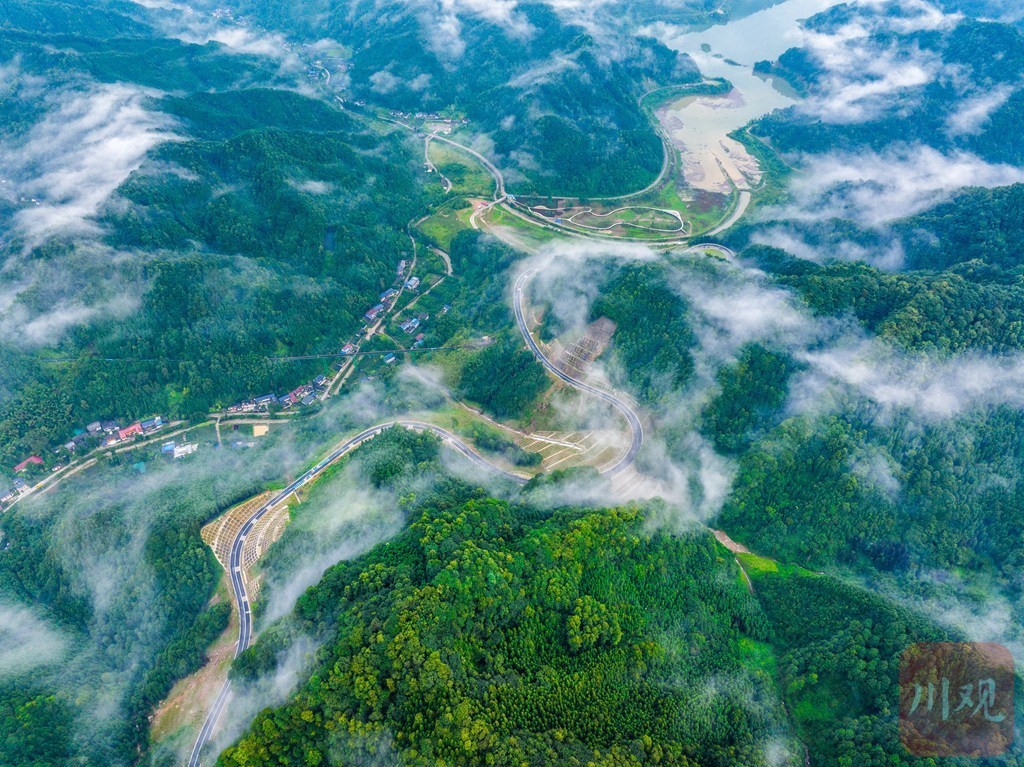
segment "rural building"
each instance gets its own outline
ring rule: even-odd
[[[30,457],[21,462],[14,467],[14,472],[19,473],[25,470],[31,465],[43,465],[43,459],[38,456],[30,456]]]
[[[137,435],[142,435],[143,431],[141,423],[137,422],[118,431],[118,440],[123,441]]]
[[[382,304],[378,304],[367,311],[364,316],[371,321],[376,320],[379,315],[384,311],[384,307]]]
[[[415,290],[419,286],[420,282],[420,278],[414,276],[405,282],[405,287],[411,290]]]
[[[348,355],[353,353],[357,350],[353,343],[347,343],[341,350],[342,354]]]
[[[394,288],[390,288],[382,293],[379,298],[381,302],[387,301],[398,295],[398,291]]]
[[[198,449],[198,445],[194,444],[182,444],[184,445],[176,446],[173,450],[173,458],[176,459],[192,454]]]
[[[314,380],[314,386],[319,388],[325,386],[327,382],[326,376],[321,374],[317,376]]]
[[[103,431],[102,425],[98,420],[87,425],[86,429],[89,434],[96,435]]]
[[[301,401],[301,404],[305,406],[309,406],[313,404],[316,400],[316,396],[312,393],[304,396]]]
[[[160,415],[144,421],[142,421],[140,425],[144,433],[152,432],[161,428],[164,424]]]

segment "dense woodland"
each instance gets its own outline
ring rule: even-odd
[[[66,52],[53,52],[52,37],[35,31],[0,30],[21,49],[19,64],[27,74],[48,78],[74,95],[89,94],[89,79],[135,83],[186,93],[152,100],[148,107],[173,119],[183,140],[163,144],[118,190],[101,215],[102,242],[55,239],[35,249],[32,260],[15,268],[38,284],[18,297],[18,309],[33,318],[63,301],[135,301],[139,308],[128,318],[73,326],[49,355],[37,355],[14,335],[2,348],[11,374],[0,391],[0,464],[9,467],[32,452],[44,453],[93,419],[149,416],[191,417],[260,393],[285,390],[321,370],[271,357],[334,351],[359,327],[363,313],[394,280],[395,266],[410,251],[405,226],[424,205],[411,152],[400,135],[377,135],[322,102],[282,90],[254,87],[237,89],[238,82],[274,80],[246,58],[161,39],[175,61],[169,72],[158,57],[142,60],[153,43],[143,27],[130,25],[111,43],[75,38]],[[68,32],[86,11],[61,8],[53,11],[53,25]],[[131,254],[110,274],[106,249]],[[46,282],[45,275],[67,272],[69,266],[79,270],[75,285],[62,278]],[[33,24],[49,5],[32,11],[15,3]],[[15,233],[8,254],[20,248]],[[122,54],[106,55],[111,44]],[[30,133],[27,125],[10,130]]]
[[[927,421],[850,396],[823,412],[793,412],[788,406],[806,367],[768,342],[746,344],[719,370],[693,424],[736,471],[716,525],[763,556],[732,556],[705,531],[657,529],[661,506],[549,507],[542,492],[601,482],[592,469],[541,477],[517,495],[510,487],[489,492],[454,476],[438,439],[393,428],[333,467],[293,514],[293,523],[261,563],[260,637],[231,671],[241,696],[315,645],[288,700],[262,712],[218,761],[224,767],[353,763],[585,765],[961,767],[956,760],[913,760],[900,749],[894,719],[898,655],[911,642],[957,638],[908,605],[944,604],[951,595],[984,613],[993,594],[1004,600],[1007,626],[1020,626],[1024,417],[1015,407],[978,406],[946,420]],[[432,201],[416,180],[421,147],[280,86],[285,75],[254,58],[162,37],[134,3],[6,0],[0,10],[0,40],[27,76],[0,93],[0,130],[15,147],[47,113],[31,78],[72,99],[115,81],[150,88],[144,107],[171,120],[178,140],[159,145],[103,209],[95,241],[55,238],[20,258],[19,233],[7,231],[0,255],[36,283],[16,300],[30,317],[71,298],[101,301],[126,292],[139,304],[128,316],[79,324],[42,352],[15,338],[0,343],[0,467],[65,440],[73,427],[101,417],[194,416],[253,394],[288,388],[310,368],[269,358],[338,349],[409,252],[408,226]],[[215,587],[221,571],[198,534],[203,522],[283,477],[356,421],[335,413],[294,426],[294,437],[241,454],[210,448],[201,462],[107,466],[0,519],[0,611],[41,625],[25,660],[0,666],[0,766],[174,764],[178,754],[149,740],[149,716],[176,681],[196,669],[230,615]],[[460,66],[424,44],[421,22],[398,4],[352,2],[349,14],[327,14],[323,29],[351,47],[352,93],[394,109],[454,109],[491,136],[512,188],[540,192],[615,193],[647,184],[661,165],[661,144],[635,102],[642,85],[696,80],[694,67],[651,40],[630,39],[618,61],[602,60],[594,39],[543,4],[521,6],[536,36],[518,39],[479,17],[463,25]],[[813,263],[733,235],[744,256],[821,318],[838,318],[909,359],[935,362],[969,354],[1013,354],[1024,348],[1021,215],[1024,187],[970,191],[880,232],[837,221],[807,231],[823,248],[840,236],[871,247],[897,241],[907,258],[902,272],[831,260]],[[490,335],[486,349],[435,356],[453,390],[499,417],[529,418],[550,381],[516,334],[506,297],[509,271],[521,255],[479,232],[462,232],[450,244],[455,274],[433,298],[451,305],[425,326],[431,346]],[[697,379],[695,319],[661,264],[635,263],[603,274],[588,320],[610,317],[618,327],[607,356],[615,383],[631,390],[657,424]],[[766,118],[755,128],[782,152],[884,148],[893,134],[1002,162],[1021,162],[1020,141],[1008,141],[1022,102],[1017,88],[982,134],[952,137],[943,130],[949,82],[924,87],[901,117],[843,125],[807,120],[795,111]],[[1013,27],[969,21],[911,39],[982,88],[1017,83],[1024,69],[1024,42]],[[791,51],[770,67],[808,95],[822,92],[822,74],[802,51]],[[524,467],[538,463],[495,430],[476,426],[476,444]],[[309,2],[259,4],[269,27],[322,8]],[[820,31],[836,27],[853,11],[844,6],[812,21]],[[534,83],[537,64],[556,56],[571,64]],[[397,406],[402,382],[383,374],[386,407]],[[18,205],[3,197],[0,221],[14,217]],[[997,764],[1021,765],[1020,748]]]
[[[779,707],[771,702],[770,677],[742,667],[743,643],[763,640],[768,630],[764,617],[746,590],[731,559],[722,559],[710,535],[646,537],[642,509],[540,511],[452,489],[418,500],[408,531],[357,561],[338,565],[300,599],[293,620],[298,627],[330,637],[305,683],[287,706],[262,713],[244,738],[220,757],[223,765],[320,764],[327,759],[364,760],[391,754],[407,764],[574,764],[582,758],[598,764],[764,764],[764,738],[778,726]],[[240,682],[258,671],[271,653],[262,639],[240,662]],[[709,701],[704,687],[710,674],[727,675],[731,682]],[[769,696],[753,709],[744,702],[750,697]]]
[[[521,3],[513,13],[515,23],[504,26],[483,14],[463,14],[452,33],[442,34],[428,17],[404,3],[356,0],[341,7],[312,0],[289,4],[268,4],[240,0],[233,3],[271,28],[307,33],[311,40],[329,36],[352,48],[349,73],[352,94],[369,102],[408,112],[454,109],[470,118],[474,130],[488,135],[494,142],[491,155],[506,172],[510,190],[520,193],[563,194],[591,196],[621,194],[644,188],[660,170],[663,158],[662,143],[638,103],[645,82],[676,84],[699,81],[699,73],[691,61],[651,38],[625,36],[617,45],[616,56],[610,56],[586,28],[571,16],[542,3]],[[639,12],[625,2],[614,13]],[[566,65],[551,67],[551,60],[563,60]]]

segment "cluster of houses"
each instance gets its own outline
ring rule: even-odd
[[[119,428],[116,422],[102,422],[98,424],[105,434],[102,444],[105,447],[114,445],[131,440],[138,436],[145,436],[162,428],[166,425],[161,416],[156,416],[150,419],[138,421],[124,428]],[[89,431],[98,425],[94,423],[89,425],[86,430],[98,435],[98,432]],[[104,428],[104,424],[112,427],[110,431]]]
[[[399,296],[399,291],[394,288],[389,288],[379,295],[379,302],[369,309],[364,315],[365,319],[371,322],[375,321],[384,313],[391,308],[395,300]],[[404,285],[407,289],[414,290],[421,284],[420,278],[413,276],[404,281]],[[399,278],[404,277],[406,266],[406,261],[402,260],[399,264],[397,271]]]
[[[66,453],[69,457],[80,451],[87,451],[98,446],[107,447],[133,440],[140,436],[146,436],[164,427],[166,423],[160,415],[147,419],[138,421],[126,427],[122,427],[114,420],[94,421],[81,430],[69,441],[57,447],[52,451],[56,454]],[[0,491],[0,508],[31,490],[31,486],[23,478],[16,478],[12,487],[6,490]],[[34,467],[43,467],[45,462],[41,456],[31,455],[13,467],[14,474],[21,474]],[[51,471],[58,471],[66,467],[66,461],[60,460]]]
[[[296,406],[309,406],[315,403],[322,395],[330,383],[325,375],[320,374],[311,382],[301,385],[290,392],[280,397],[274,394],[266,394],[231,406],[226,410],[230,413],[261,412],[267,412],[271,406],[277,406],[286,409]]]
[[[27,493],[31,489],[24,479],[16,478],[14,481],[13,486],[4,491],[0,491],[0,508],[4,507],[12,502],[22,495]]]
[[[462,118],[460,119],[441,116],[439,113],[429,113],[419,112],[413,113],[393,110],[389,113],[391,117],[408,120],[414,119],[437,123],[467,125],[469,122],[468,118]]]

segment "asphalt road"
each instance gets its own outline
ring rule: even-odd
[[[525,285],[539,269],[534,268],[521,273],[514,286],[514,309],[516,320],[521,332],[534,354],[544,367],[553,375],[577,389],[588,393],[608,403],[624,416],[631,430],[631,440],[629,448],[613,465],[601,472],[609,477],[617,474],[632,465],[643,443],[644,435],[642,425],[636,413],[628,403],[613,393],[592,386],[565,373],[548,360],[532,336],[522,307]]]
[[[429,431],[440,437],[444,443],[484,470],[498,474],[519,485],[527,483],[527,478],[507,471],[489,462],[470,448],[451,432],[429,423],[410,420],[396,420],[372,427],[346,441],[255,511],[240,528],[232,543],[229,560],[229,575],[240,618],[239,635],[234,657],[238,657],[250,644],[252,637],[252,615],[250,602],[242,574],[241,562],[246,539],[258,521],[272,509],[285,501],[289,495],[313,480],[328,467],[344,455],[388,429],[397,425],[419,431]],[[224,684],[206,718],[192,750],[188,763],[188,767],[201,767],[203,749],[211,739],[217,723],[228,703],[230,696],[230,680]]]

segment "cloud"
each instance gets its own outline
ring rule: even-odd
[[[957,191],[966,187],[998,187],[1024,182],[1024,168],[987,162],[972,153],[960,151],[942,152],[926,145],[894,147],[883,152],[843,153],[802,156],[800,175],[792,183],[793,203],[783,208],[768,209],[763,215],[768,219],[791,219],[799,221],[817,221],[840,218],[875,227],[924,211],[952,197]]]
[[[895,109],[906,109],[906,104],[900,96],[930,83],[946,70],[941,59],[935,52],[924,50],[906,37],[915,33],[953,28],[962,17],[957,14],[945,14],[933,5],[921,0],[862,0],[852,6],[852,12],[846,21],[836,27],[822,29],[811,27],[806,30],[804,48],[822,69],[823,75],[812,96],[798,106],[799,110],[831,123],[856,123],[875,119]],[[892,41],[892,35],[903,36]]]
[[[729,268],[722,268],[703,278],[686,270],[676,271],[675,288],[690,304],[694,328],[700,342],[701,352],[717,362],[731,361],[744,345],[755,342],[792,345],[807,343],[812,325],[805,311],[788,291],[770,285],[766,277],[754,271],[739,271]]]
[[[957,110],[949,115],[947,119],[947,129],[950,135],[955,137],[978,135],[982,133],[991,116],[1003,106],[1016,91],[1016,87],[1005,85],[999,85],[986,92],[975,95],[964,100],[958,105]]]
[[[386,95],[392,93],[401,85],[403,81],[389,71],[385,70],[381,70],[370,76],[370,83],[373,91],[382,95]]]
[[[70,328],[102,320],[126,318],[136,311],[141,303],[140,296],[120,294],[104,301],[88,305],[75,301],[53,307],[33,316],[25,306],[18,306],[0,315],[0,334],[7,338],[15,339],[19,346],[37,347],[51,345],[57,342]]]
[[[440,58],[447,60],[457,60],[465,53],[465,43],[462,38],[463,20],[468,17],[479,19],[502,28],[507,35],[520,39],[528,38],[534,31],[524,16],[517,12],[518,0],[413,0],[418,12],[421,28],[433,52]]]
[[[139,252],[125,253],[96,242],[85,241],[49,249],[46,258],[27,258],[18,253],[11,255],[0,270],[0,337],[5,345],[21,348],[32,348],[57,343],[71,327],[105,320],[126,318],[138,309],[145,284],[143,272],[149,254]]]
[[[527,70],[518,74],[507,83],[509,87],[519,89],[529,88],[534,89],[556,79],[556,76],[570,70],[579,68],[574,56],[556,54],[546,61],[541,62]]]
[[[294,188],[300,191],[316,195],[324,195],[332,193],[334,189],[333,185],[326,182],[314,180],[289,180],[288,183]]]
[[[0,603],[0,678],[18,676],[41,666],[50,665],[59,662],[69,647],[65,637],[42,620],[31,610],[21,605]]]
[[[96,236],[100,230],[95,218],[111,195],[124,180],[142,164],[148,152],[160,143],[175,140],[174,125],[168,116],[146,109],[145,103],[155,92],[122,84],[96,85],[85,91],[60,91],[47,99],[47,114],[25,136],[0,146],[0,177],[10,180],[4,193],[20,207],[13,216],[12,229],[31,249],[52,236],[74,235]]]
[[[329,567],[362,554],[400,531],[404,522],[404,516],[397,498],[393,493],[372,489],[361,474],[358,461],[349,464],[339,476],[318,487],[316,498],[306,502],[314,506],[299,510],[287,534],[291,540],[286,543],[290,557],[297,564],[282,574],[277,571],[269,582],[268,601],[261,618],[261,625],[267,625],[290,612],[299,596],[318,582]]]
[[[908,357],[878,342],[865,340],[856,345],[809,351],[800,356],[813,368],[794,388],[825,394],[828,388],[838,385],[879,406],[884,414],[896,410],[904,410],[926,420],[941,420],[953,418],[971,410],[992,405],[1024,406],[1024,358],[1019,355],[1004,357],[966,355],[941,360]]]
[[[303,70],[302,61],[292,50],[286,38],[281,34],[261,31],[230,17],[219,11],[210,14],[200,11],[176,0],[131,0],[150,11],[150,20],[163,35],[195,45],[219,44],[229,52],[260,57],[274,61],[280,66],[280,75],[295,75]],[[324,46],[335,46],[332,41],[322,40],[312,46],[315,51]]]
[[[893,272],[902,268],[905,263],[905,253],[901,242],[894,237],[886,237],[880,242],[867,246],[847,240],[841,240],[823,245],[811,244],[793,225],[776,225],[756,230],[751,237],[751,243],[770,246],[784,250],[797,257],[818,263],[834,260],[854,262],[864,262],[883,270]]]
[[[760,343],[788,354],[805,368],[790,384],[789,414],[844,411],[857,402],[871,404],[876,418],[886,422],[899,412],[921,422],[938,422],[956,418],[981,408],[1003,405],[1024,408],[1024,354],[997,356],[972,353],[940,358],[910,354],[879,339],[870,337],[851,319],[815,317],[794,294],[771,284],[762,272],[735,264],[716,263],[711,271],[704,260],[680,263],[671,283],[688,302],[690,319],[699,344],[693,351],[696,364],[696,379],[667,409],[674,413],[678,422],[686,423],[717,389],[716,376],[721,367],[733,361],[745,344]]]

